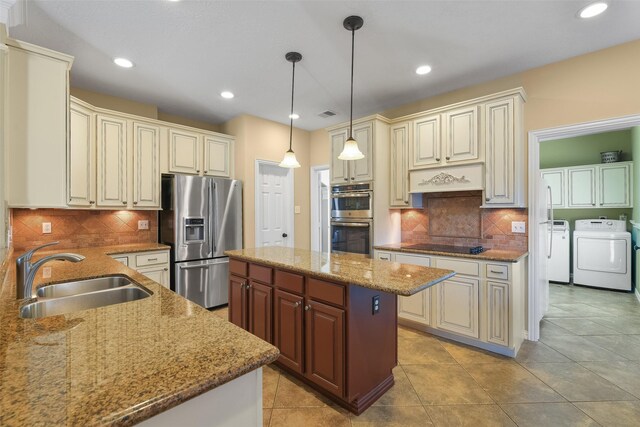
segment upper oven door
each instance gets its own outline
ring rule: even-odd
[[[340,193],[335,193],[331,195],[332,210],[331,215],[334,218],[372,218],[372,194],[369,190],[362,192]]]

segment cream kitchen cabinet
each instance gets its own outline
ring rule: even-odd
[[[5,110],[4,131],[5,158],[11,160],[6,162],[4,180],[10,183],[5,189],[5,197],[9,207],[21,207],[32,208],[45,207],[60,208],[66,206],[67,200],[66,150],[69,114],[69,72],[73,61],[73,57],[17,40],[6,39],[7,48],[5,69],[6,77]]]
[[[337,158],[342,151],[344,144],[348,137],[349,128],[342,128],[331,131],[330,136],[332,150],[331,171],[331,184],[343,184],[372,181],[374,177],[373,164],[374,166],[374,122],[370,120],[353,125],[353,136],[357,142],[360,150],[364,155],[363,159],[351,161],[345,161]]]
[[[97,207],[126,207],[128,203],[127,172],[127,121],[112,115],[98,114],[96,119],[97,127]]]
[[[541,169],[541,175],[547,182],[551,188],[554,208],[633,208],[633,189],[632,168],[633,162],[618,162],[616,163],[576,166],[563,168]]]
[[[485,171],[485,207],[526,207],[524,144],[523,127],[522,123],[524,98],[522,92],[513,95],[483,104],[484,116]]]
[[[169,289],[170,285],[169,273],[170,263],[169,250],[161,250],[155,251],[127,253],[112,255],[113,259],[126,265],[152,280]]]
[[[409,192],[408,157],[408,146],[409,140],[410,124],[406,122],[390,126],[390,179],[391,177],[390,188],[389,203],[390,207],[410,207],[411,203]]]
[[[435,165],[440,165],[442,156],[441,151],[441,122],[440,113],[419,118],[412,122],[413,132],[413,137],[409,144],[409,169],[418,169]]]
[[[456,271],[455,276],[424,291],[410,297],[398,297],[398,317],[400,323],[437,335],[502,354],[514,356],[522,343],[525,323],[524,312],[524,290],[526,278],[525,269],[526,259],[521,259],[516,262],[501,262],[381,250],[375,250],[375,258],[388,261],[450,269]]]
[[[68,148],[69,164],[67,170],[68,206],[73,207],[98,208],[139,209],[158,209],[160,205],[160,127],[135,117],[97,108],[72,97],[70,107],[70,134],[68,140]]]
[[[177,173],[230,177],[231,173],[233,142],[233,138],[217,134],[208,134],[169,127],[169,171]]]

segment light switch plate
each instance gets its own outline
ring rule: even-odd
[[[138,223],[138,230],[148,230],[149,228],[149,221],[147,220],[139,220]]]
[[[512,221],[512,233],[526,233],[526,225],[524,221]]]
[[[294,209],[294,213],[296,214],[300,214],[301,212],[301,207],[299,206],[295,206]]]
[[[50,234],[52,233],[52,229],[51,224],[50,222],[43,222],[42,225],[42,233],[45,234]]]
[[[51,267],[43,267],[42,270],[42,278],[51,278]]]

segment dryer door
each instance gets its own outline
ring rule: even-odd
[[[618,239],[587,237],[581,236],[577,238],[577,250],[578,254],[577,259],[577,266],[578,270],[595,271],[600,272],[626,274],[628,268],[627,263],[628,241],[624,239]]]

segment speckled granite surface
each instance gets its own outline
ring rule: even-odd
[[[157,414],[275,360],[279,354],[276,348],[117,262],[105,254],[163,249],[155,245],[128,245],[120,247],[81,249],[71,251],[87,256],[81,263],[51,262],[52,276],[46,282],[56,282],[122,273],[154,293],[151,297],[137,301],[69,314],[37,319],[19,319],[18,307],[26,301],[15,301],[15,253],[11,259],[0,292],[0,426],[60,425],[131,425]],[[43,284],[41,277],[35,284]]]
[[[398,244],[393,244],[374,246],[374,249],[381,250],[387,250],[412,253],[435,255],[482,260],[506,262],[517,262],[528,254],[528,251],[506,250],[490,249],[477,255],[446,252],[425,250],[405,247],[408,245],[414,245],[415,243],[402,243]]]
[[[299,272],[317,277],[340,282],[344,282],[399,295],[410,296],[420,291],[452,276],[455,272],[448,270],[402,264],[343,254],[330,254],[284,247],[265,247],[228,251],[224,253],[230,256],[236,258]]]

